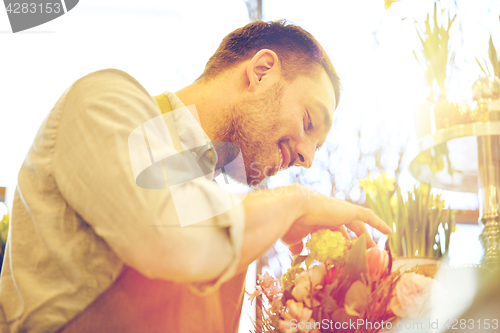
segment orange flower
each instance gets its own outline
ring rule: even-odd
[[[389,258],[387,251],[379,248],[375,246],[367,250],[366,255],[368,265],[368,269],[370,276],[377,280],[385,274],[388,270]]]
[[[296,302],[293,300],[288,300],[286,304],[288,311],[283,313],[282,316],[284,320],[280,320],[279,325],[280,330],[285,333],[297,333],[295,332],[307,333],[318,332],[314,328],[314,321],[311,317],[313,311],[310,309],[304,306],[302,302]]]
[[[304,301],[307,306],[312,307],[317,306],[321,303],[313,298],[311,303],[312,293],[311,286],[315,289],[320,289],[322,287],[326,273],[326,269],[324,264],[320,263],[320,264],[312,267],[304,271],[298,275],[295,279],[295,286],[292,291],[292,294],[295,299],[299,301]]]

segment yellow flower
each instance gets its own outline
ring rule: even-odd
[[[283,274],[281,279],[281,283],[285,290],[289,290],[293,289],[295,282],[296,276],[304,271],[303,267],[298,266],[294,266],[294,267],[288,269],[286,273]]]
[[[382,172],[375,180],[375,182],[377,182],[382,190],[385,192],[389,191],[390,192],[394,191],[395,189],[396,178],[394,177],[389,179],[386,172]]]
[[[328,229],[322,229],[312,234],[311,239],[307,242],[306,247],[310,250],[310,254],[314,259],[319,261],[325,263],[329,260],[334,260],[338,258],[343,256],[346,246],[346,240],[340,232],[336,231],[334,232]]]
[[[376,188],[373,182],[368,179],[363,180],[359,181],[359,186],[364,189],[367,194],[371,195],[376,194]]]
[[[393,192],[395,189],[396,178],[387,178],[387,173],[383,172],[373,180],[368,179],[362,180],[359,182],[360,187],[365,189],[366,193],[372,196],[377,195],[377,193]]]
[[[384,0],[385,3],[384,6],[385,9],[389,9],[393,3],[394,3],[398,0]]]

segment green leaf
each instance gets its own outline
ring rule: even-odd
[[[413,49],[413,54],[415,58],[416,59],[418,64],[420,65],[420,62],[417,56],[415,51]]]
[[[308,256],[304,255],[303,256],[297,255],[296,255],[291,265],[292,267],[297,266],[298,266],[307,259]]]
[[[353,316],[362,317],[364,314],[369,303],[370,297],[370,289],[365,284],[358,280],[352,284],[348,291],[347,291],[344,304],[344,308],[347,314]]]
[[[332,313],[339,308],[336,301],[328,294],[326,294],[323,298],[321,304],[323,308],[326,313]]]
[[[448,27],[447,31],[449,31],[451,26],[455,20],[457,16],[456,14],[450,22],[450,18],[448,19],[449,23],[448,22]]]
[[[489,77],[490,75],[491,77],[491,74],[489,70],[489,67],[485,59],[485,66]]]
[[[349,323],[349,320],[356,321],[357,319],[357,317],[351,316],[347,314],[344,308],[338,308],[337,310],[332,313],[331,318],[334,322],[341,322],[341,323],[345,322]]]
[[[348,253],[346,257],[346,262],[342,274],[340,278],[341,281],[347,279],[347,283],[345,283],[339,290],[338,295],[341,299],[344,296],[350,286],[356,281],[361,279],[361,274],[367,274],[366,246],[365,234],[363,234],[355,241],[351,249]]]
[[[285,290],[283,294],[282,300],[281,300],[283,304],[284,305],[285,305],[287,300],[291,299],[292,300],[297,301],[293,295],[292,295],[291,291],[287,290]]]
[[[489,44],[489,48],[488,53],[490,60],[493,66],[494,74],[496,77],[500,76],[500,63],[498,59],[495,47],[492,41],[492,37],[490,36]]]
[[[314,258],[311,256],[306,256],[308,257],[304,260],[306,267],[308,267],[314,262]]]

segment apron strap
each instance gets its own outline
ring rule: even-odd
[[[156,101],[160,108],[162,114],[172,111],[170,103],[168,97],[167,98],[166,94],[162,93],[162,94],[155,96],[154,97]]]

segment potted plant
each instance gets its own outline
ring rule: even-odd
[[[425,31],[420,32],[416,25],[416,30],[422,45],[421,53],[424,59],[419,60],[417,53],[413,51],[414,56],[423,69],[429,91],[429,95],[425,102],[418,105],[414,111],[414,118],[417,135],[418,138],[432,133],[437,130],[454,126],[463,122],[462,118],[467,117],[469,113],[469,109],[466,103],[461,103],[449,102],[446,97],[445,81],[448,61],[450,57],[448,49],[449,33],[451,27],[456,17],[451,18],[449,13],[446,27],[438,22],[438,15],[445,10],[438,11],[437,6],[440,1],[438,0],[434,2],[434,13],[432,21],[433,23],[431,29],[431,20],[428,13],[425,23]],[[431,118],[434,118],[434,126],[431,125]]]
[[[417,263],[434,263],[443,258],[447,258],[451,235],[454,230],[454,212],[450,210],[444,211],[445,204],[440,194],[432,194],[430,185],[422,183],[412,191],[406,193],[404,198],[401,188],[396,188],[395,179],[387,179],[387,174],[383,173],[373,180],[365,180],[359,183],[365,189],[367,206],[371,209],[392,228],[393,232],[388,239],[389,247],[396,260],[404,258],[408,264],[401,264],[407,267],[413,267]],[[395,264],[395,268],[399,265]]]
[[[472,87],[473,93],[473,97],[477,102],[477,108],[471,112],[471,122],[475,122],[500,121],[500,79],[500,62],[491,36],[490,35],[488,54],[490,62],[493,68],[493,72],[492,74],[486,61],[484,63],[484,69],[483,67],[477,58],[475,59],[486,77],[476,81]]]

